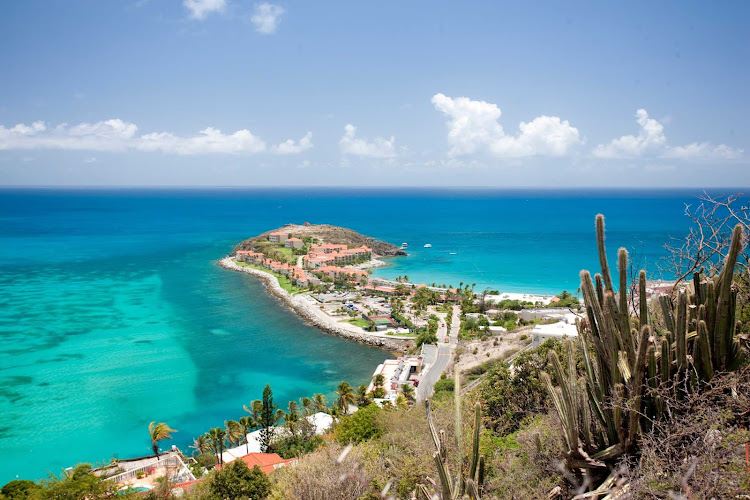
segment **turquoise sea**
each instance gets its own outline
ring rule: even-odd
[[[289,222],[332,223],[397,244],[408,242],[410,256],[390,260],[393,266],[375,271],[382,276],[408,275],[411,281],[456,285],[461,282],[508,291],[556,292],[576,289],[579,269],[596,265],[593,220],[598,211],[607,215],[609,251],[614,255],[619,245],[635,250],[639,260],[654,272],[668,238],[682,236],[688,227],[683,204],[695,202],[694,191],[558,191],[295,189],[138,190],[134,189],[0,189],[0,485],[17,477],[36,479],[81,461],[94,462],[149,453],[148,421],[165,421],[178,430],[174,442],[185,448],[197,434],[242,414],[242,404],[259,397],[264,384],[270,381],[278,404],[320,391],[331,395],[340,380],[363,384],[388,352],[321,334],[280,307],[253,277],[219,269],[214,263],[242,239]]]

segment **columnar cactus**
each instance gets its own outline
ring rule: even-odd
[[[481,425],[481,414],[479,401],[475,404],[473,435],[469,459],[470,463],[468,474],[464,474],[463,466],[464,458],[461,419],[460,392],[460,376],[459,371],[455,369],[455,383],[454,387],[455,401],[455,436],[457,448],[457,459],[455,479],[450,472],[447,461],[448,457],[445,444],[445,432],[436,430],[432,417],[429,401],[426,401],[426,408],[428,424],[436,450],[433,456],[437,469],[440,482],[441,498],[445,500],[454,500],[460,498],[467,498],[473,500],[480,500],[479,489],[484,480],[484,457],[479,455],[479,436]]]
[[[586,316],[578,325],[578,344],[584,372],[579,377],[571,341],[566,344],[564,367],[553,350],[549,356],[556,387],[550,375],[543,373],[542,377],[561,421],[567,451],[566,460],[570,469],[579,472],[606,472],[616,458],[635,450],[642,429],[649,429],[652,419],[665,418],[664,403],[654,389],[670,387],[675,397],[680,398],[688,392],[700,391],[703,384],[711,379],[716,372],[735,369],[742,362],[743,352],[734,333],[739,330],[735,324],[736,291],[732,286],[737,258],[743,247],[742,226],[735,227],[725,264],[718,276],[707,278],[696,272],[690,287],[678,290],[674,300],[668,296],[658,297],[662,320],[658,325],[646,301],[646,272],[640,270],[638,284],[639,305],[632,313],[627,302],[628,283],[627,278],[628,253],[623,247],[618,252],[619,291],[615,293],[606,255],[604,217],[596,215],[596,231],[601,271],[592,282],[589,271],[581,271],[581,287],[586,305]],[[637,311],[639,329],[634,328],[632,315]]]

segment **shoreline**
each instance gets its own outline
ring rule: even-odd
[[[360,264],[353,265],[349,266],[343,266],[343,267],[356,270],[363,270],[379,268],[391,266],[392,264],[376,258],[372,258],[370,261]]]
[[[249,274],[261,279],[268,293],[282,302],[285,306],[293,311],[303,321],[317,328],[326,334],[337,336],[349,340],[353,340],[368,345],[381,348],[391,352],[406,352],[405,346],[410,340],[392,338],[353,330],[354,326],[350,325],[352,329],[347,328],[344,324],[337,324],[329,318],[324,317],[325,313],[317,309],[313,303],[304,298],[310,296],[302,295],[292,295],[282,288],[275,276],[266,272],[251,268],[238,265],[228,256],[216,262],[218,266],[227,270]]]

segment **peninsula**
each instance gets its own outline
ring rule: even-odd
[[[251,274],[263,280],[269,293],[278,298],[305,320],[325,332],[394,351],[404,352],[414,345],[414,335],[407,324],[393,320],[392,308],[383,292],[388,290],[388,280],[371,279],[367,269],[386,265],[379,257],[405,256],[406,252],[395,245],[366,236],[350,229],[326,224],[289,224],[245,240],[238,244],[230,255],[218,263],[224,268]],[[388,325],[383,324],[384,318],[391,318]]]
[[[544,306],[561,301],[560,297],[519,294],[484,294],[479,298],[468,285],[455,287],[411,283],[406,276],[394,280],[372,277],[369,268],[385,264],[378,257],[407,255],[404,249],[342,227],[306,224],[289,224],[243,241],[218,264],[227,269],[251,274],[263,280],[267,290],[307,322],[328,333],[404,354],[394,360],[387,360],[377,368],[373,376],[381,375],[388,382],[379,397],[395,403],[405,384],[414,386],[416,400],[427,399],[458,345],[461,330],[465,341],[475,336],[494,337],[492,346],[484,348],[485,353],[497,347],[500,352],[523,347],[516,335],[507,335],[501,340],[496,336],[516,328],[516,314],[493,309],[492,304],[511,307]],[[560,309],[540,310],[528,318],[529,322],[551,319],[556,324],[555,328],[533,333],[538,339],[575,335],[575,315],[560,315]],[[578,299],[562,295],[566,302],[559,306],[578,305]]]

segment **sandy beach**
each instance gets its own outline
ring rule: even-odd
[[[389,263],[375,258],[368,261],[363,263],[350,266],[344,266],[344,267],[357,270],[364,270],[383,267],[386,267],[390,265]]]
[[[238,265],[231,257],[226,257],[218,262],[219,266],[226,269],[253,275],[263,281],[268,292],[280,300],[304,320],[326,333],[357,341],[363,343],[384,348],[393,351],[404,352],[408,340],[395,338],[381,333],[367,332],[356,326],[339,320],[328,315],[320,309],[319,303],[313,298],[305,294],[292,295],[281,287],[276,277],[269,273],[255,269]]]

